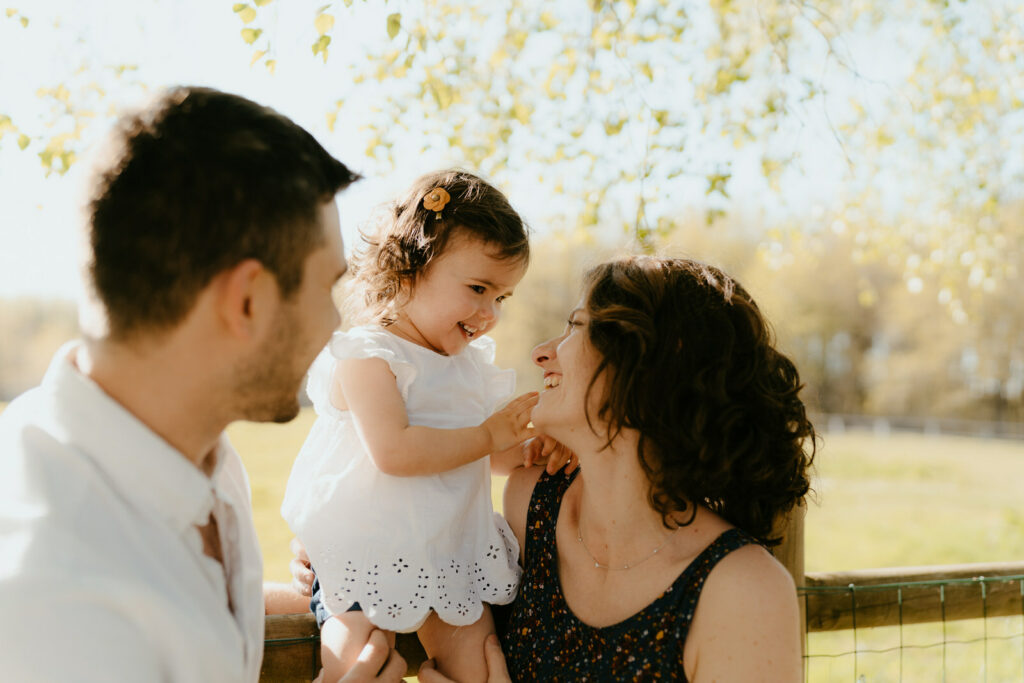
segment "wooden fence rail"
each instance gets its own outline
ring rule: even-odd
[[[807,631],[814,632],[944,621],[1024,614],[1024,562],[996,563],[875,569],[857,571],[807,574],[800,592],[806,608]]]
[[[892,568],[806,574],[798,592],[806,610],[807,631],[816,632],[1000,616],[1024,615],[1024,561],[980,564]],[[261,680],[278,682],[309,681],[319,668],[319,636],[312,614],[270,615],[266,619],[266,648]],[[425,656],[415,635],[399,634],[396,647],[409,664],[410,674],[414,674]]]

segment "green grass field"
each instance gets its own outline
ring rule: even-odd
[[[805,524],[806,570],[812,572],[881,567],[1024,560],[1024,502],[1020,495],[1024,474],[1024,443],[970,438],[895,434],[885,437],[854,432],[825,435],[816,460],[813,497]],[[948,645],[944,653],[942,624],[905,627],[902,635],[905,648],[899,649],[900,635],[898,628],[859,630],[855,644],[853,631],[810,635],[808,654],[829,655],[808,659],[808,681],[1020,681],[1024,676],[1024,644],[1018,635],[1024,627],[1021,617],[949,623],[946,627],[946,639],[974,642]],[[263,549],[266,580],[288,581],[290,530],[278,514],[291,464],[313,420],[308,409],[289,425],[233,424],[228,433],[246,463],[252,482],[255,520]],[[500,509],[502,480],[493,481],[494,504]],[[865,649],[889,650],[880,654],[863,653]]]
[[[826,434],[816,460],[813,497],[806,521],[806,570],[812,572],[877,567],[1017,560],[1024,558],[1024,501],[1020,498],[1024,476],[1024,443],[966,438],[894,434],[885,438],[861,433]],[[228,433],[242,456],[251,477],[256,524],[263,548],[266,580],[287,580],[290,531],[278,514],[291,464],[313,420],[312,412],[305,409],[298,419],[288,425],[234,424]],[[501,480],[494,481],[495,505],[500,506]]]

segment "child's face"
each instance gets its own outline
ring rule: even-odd
[[[512,295],[513,290],[525,274],[526,266],[523,261],[497,258],[493,247],[478,239],[460,233],[453,235],[445,249],[414,282],[411,297],[398,315],[395,326],[416,342],[441,354],[456,355],[466,348],[469,342],[492,329],[499,321],[503,300]]]

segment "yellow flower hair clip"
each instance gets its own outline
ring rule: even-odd
[[[451,199],[449,194],[443,187],[435,187],[426,194],[423,199],[423,205],[426,210],[436,212],[436,219],[439,220],[442,218],[442,211]]]

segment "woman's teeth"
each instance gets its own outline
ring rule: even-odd
[[[543,384],[545,389],[549,389],[558,387],[561,382],[561,376],[551,375],[544,377]]]

